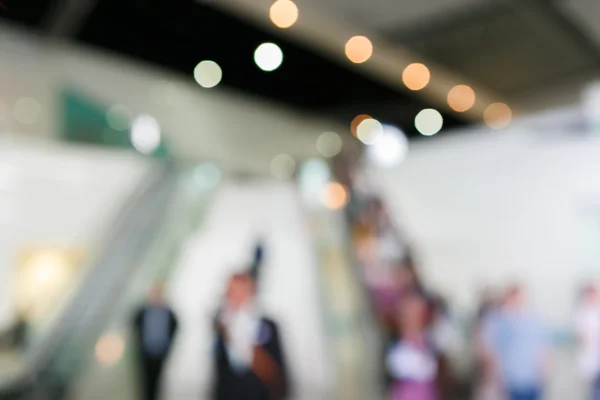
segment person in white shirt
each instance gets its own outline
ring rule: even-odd
[[[583,291],[582,298],[576,314],[576,329],[579,341],[578,362],[581,376],[590,389],[591,393],[590,398],[593,400],[600,400],[600,294],[597,287],[593,284],[587,284]]]

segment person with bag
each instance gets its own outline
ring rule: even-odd
[[[215,374],[213,396],[214,400],[282,400],[287,398],[289,390],[287,368],[277,323],[260,315],[254,304],[255,292],[255,281],[250,274],[236,274],[229,281],[226,293],[225,303],[215,320],[216,347],[214,356]]]

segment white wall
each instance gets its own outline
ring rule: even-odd
[[[185,158],[218,160],[226,167],[244,171],[268,172],[271,159],[278,154],[284,152],[299,158],[316,155],[316,138],[325,131],[338,130],[338,126],[326,121],[291,111],[266,102],[232,93],[223,88],[203,89],[194,82],[191,70],[187,77],[121,58],[64,43],[50,43],[0,24],[0,101],[9,117],[5,124],[14,130],[39,135],[49,135],[59,126],[57,96],[53,93],[64,83],[75,84],[92,97],[109,104],[124,103],[136,113],[147,112],[157,118],[177,154]],[[19,125],[9,113],[19,96],[36,97],[43,104],[43,118],[33,126]],[[224,75],[233,72],[224,70]]]
[[[580,133],[561,127],[561,123],[577,115],[571,112],[541,130],[543,118],[500,132],[491,132],[482,128],[454,136],[413,145],[407,161],[395,170],[380,172],[381,180],[396,217],[404,227],[416,247],[428,282],[440,289],[463,307],[473,307],[477,292],[483,285],[508,283],[519,279],[531,288],[530,300],[553,323],[568,322],[580,282],[588,278],[600,279],[600,147],[600,137],[582,137]]]
[[[3,138],[0,142],[0,239],[0,326],[10,321],[13,316],[17,259],[20,251],[45,247],[86,251],[91,250],[109,226],[129,195],[136,189],[151,167],[148,161],[131,153],[98,151],[85,148],[44,143],[17,142]]]

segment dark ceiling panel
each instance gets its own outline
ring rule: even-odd
[[[54,8],[58,1],[56,0],[0,0],[0,17],[10,21],[25,25],[32,28],[40,28],[49,12]]]
[[[521,93],[542,90],[578,75],[598,68],[598,51],[583,40],[575,27],[571,29],[561,14],[556,12],[549,1],[524,1],[520,2],[499,2],[492,6],[467,10],[463,13],[409,32],[398,31],[387,33],[392,39],[455,71],[459,71],[474,80],[508,97],[517,97]]]

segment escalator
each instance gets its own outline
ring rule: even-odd
[[[146,289],[143,284],[149,285],[163,273],[179,242],[182,225],[173,226],[173,212],[186,210],[187,224],[197,222],[191,220],[193,215],[192,208],[197,209],[205,204],[201,199],[207,199],[210,195],[205,191],[196,191],[192,197],[187,177],[188,168],[175,165],[166,165],[153,171],[141,185],[116,218],[112,231],[105,235],[106,239],[89,260],[90,268],[66,307],[47,331],[31,347],[24,356],[25,360],[21,369],[11,376],[1,376],[5,379],[0,382],[0,399],[50,399],[54,400],[70,398],[73,390],[93,360],[96,341],[113,322],[116,310],[122,310],[124,305],[141,300],[140,296]],[[150,253],[156,265],[148,265]],[[170,238],[164,234],[169,230]]]

